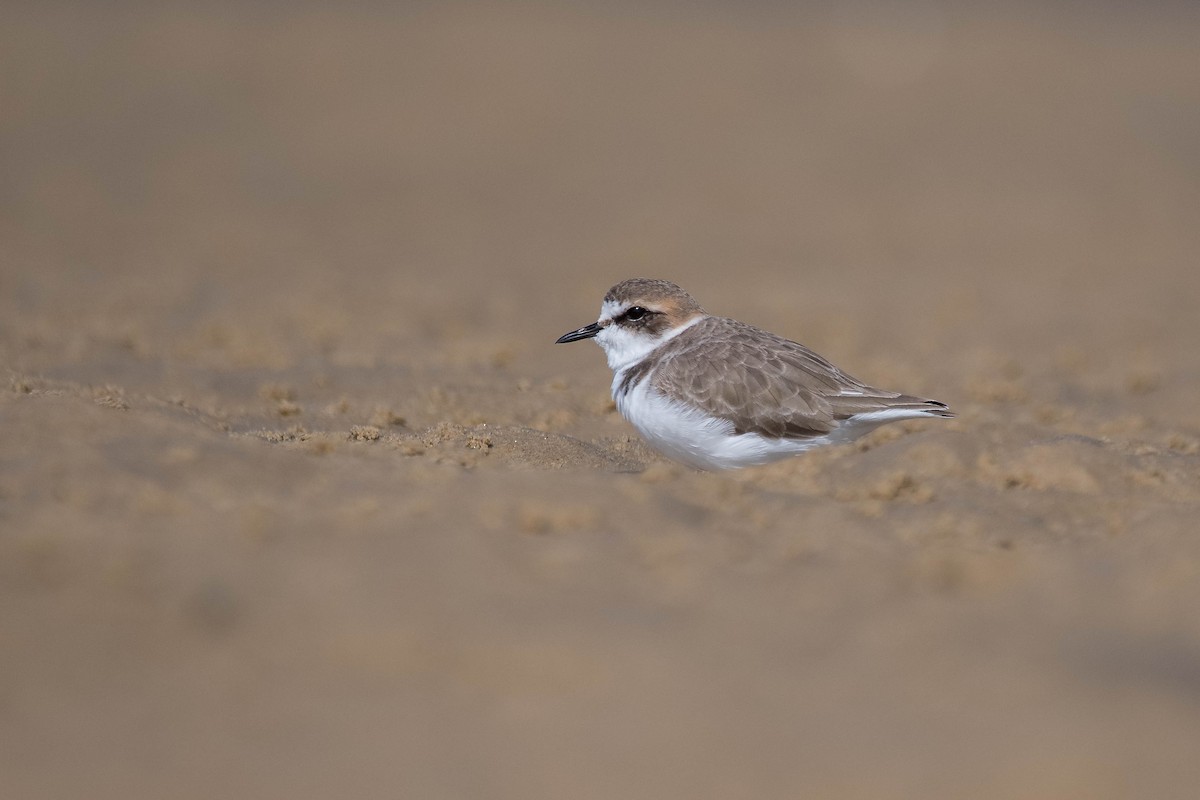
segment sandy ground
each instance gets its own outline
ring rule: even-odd
[[[185,6],[11,3],[0,28],[0,785],[3,798],[933,798],[1195,798],[1200,778],[1200,17],[1194,4],[967,7],[805,7],[770,4],[361,5],[351,9],[277,3]],[[890,426],[860,443],[737,474],[700,474],[655,458],[612,408],[603,356],[591,343],[554,347],[557,335],[593,320],[609,285],[635,275],[675,279],[708,307],[801,340],[867,381],[949,401],[958,420]]]

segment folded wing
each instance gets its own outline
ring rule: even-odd
[[[665,395],[683,397],[713,416],[730,421],[736,433],[755,433],[774,438],[805,439],[829,434],[844,420],[857,415],[894,410],[910,410],[913,415],[952,416],[943,404],[868,386],[802,345],[735,320],[709,316],[666,343],[654,354],[661,357],[651,379]]]

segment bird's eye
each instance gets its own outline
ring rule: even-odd
[[[627,310],[624,315],[627,320],[634,321],[642,320],[648,312],[645,308],[634,306]]]

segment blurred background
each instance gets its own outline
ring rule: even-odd
[[[1200,509],[1200,8],[1192,3],[464,3],[283,3],[6,2],[0,34],[0,354],[7,384],[0,402],[0,794],[6,797],[782,797],[1192,797],[1200,780],[1200,543],[1193,524]],[[603,356],[592,346],[553,347],[557,335],[592,321],[608,286],[633,275],[674,279],[708,308],[805,342],[866,381],[949,402],[960,420],[882,432],[862,445],[732,476],[691,473],[654,458],[613,410]]]

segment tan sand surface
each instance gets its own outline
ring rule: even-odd
[[[0,32],[0,798],[1196,798],[1200,781],[1200,19],[1195,3],[796,5],[781,3],[195,4],[8,3]],[[866,381],[950,402],[959,419],[889,426],[859,443],[732,475],[692,472],[649,453],[611,406],[604,357],[592,344],[552,345],[559,334],[592,321],[608,286],[635,275],[675,279],[709,308],[803,341]]]

